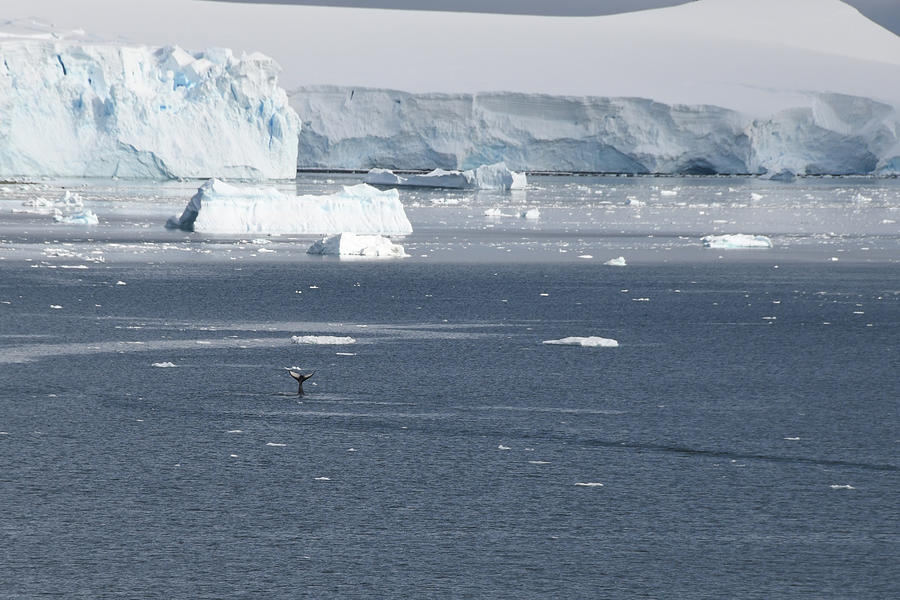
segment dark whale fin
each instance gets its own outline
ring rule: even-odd
[[[298,395],[303,395],[303,382],[307,380],[312,377],[315,373],[315,371],[307,375],[291,370],[289,370],[290,376],[295,379],[298,383]]]

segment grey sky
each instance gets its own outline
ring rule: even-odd
[[[683,4],[690,0],[552,0],[424,0],[211,0],[228,2],[307,5],[312,6],[331,6],[421,10],[434,10],[472,12],[493,12],[498,13],[567,16],[593,16]],[[900,0],[844,0],[876,22],[900,36]]]

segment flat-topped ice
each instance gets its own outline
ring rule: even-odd
[[[503,162],[489,165],[483,165],[475,169],[462,171],[454,170],[435,169],[426,174],[402,176],[388,169],[374,168],[369,171],[364,179],[365,183],[372,185],[440,188],[463,189],[495,189],[500,190],[523,189],[527,186],[527,178],[525,173],[510,171]]]
[[[722,235],[712,235],[701,238],[701,241],[704,247],[722,249],[762,248],[772,248],[773,244],[770,238],[760,235],[738,234],[726,234]]]
[[[202,185],[190,200],[180,218],[171,217],[165,226],[189,231],[220,234],[266,233],[271,234],[333,234],[346,232],[359,234],[404,235],[412,232],[412,227],[406,215],[397,190],[382,191],[365,184],[346,186],[339,193],[320,196],[309,195],[293,196],[283,194],[274,188],[259,188],[231,185],[217,179],[210,179]]]

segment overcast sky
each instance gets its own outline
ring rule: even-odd
[[[418,10],[435,10],[454,11],[567,16],[593,16],[683,4],[688,0],[483,0],[209,0],[230,2],[357,7]],[[900,36],[900,0],[844,0],[871,19]]]

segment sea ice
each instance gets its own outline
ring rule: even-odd
[[[312,244],[306,252],[309,254],[382,258],[401,258],[407,256],[402,245],[394,243],[388,238],[380,235],[362,235],[350,233],[343,233],[326,237]]]
[[[700,238],[704,247],[720,249],[762,248],[772,248],[773,244],[770,238],[760,235],[736,234],[726,234],[722,235],[711,235]]]
[[[364,182],[371,185],[444,188],[463,189],[471,188],[504,190],[519,189],[524,189],[527,184],[526,174],[510,171],[503,162],[489,165],[480,166],[473,170],[460,171],[454,170],[435,169],[424,175],[401,176],[388,169],[374,168],[367,173]]]
[[[291,342],[297,344],[330,345],[343,345],[357,343],[354,338],[347,336],[321,336],[308,335],[304,336],[291,336]]]
[[[99,219],[96,214],[89,210],[85,210],[81,212],[71,213],[64,213],[57,210],[54,214],[54,221],[58,223],[68,224],[89,225],[99,225]]]
[[[609,266],[617,266],[622,267],[626,266],[626,261],[623,256],[619,256],[619,257],[611,259],[605,262],[604,261],[604,265]]]
[[[158,362],[152,363],[151,367],[164,368],[173,368],[177,365],[171,362],[167,361],[165,362]]]
[[[587,337],[570,337],[554,340],[545,340],[542,344],[555,345],[573,345],[585,347],[619,347],[618,340],[594,336]]]
[[[520,217],[526,219],[531,220],[535,220],[540,218],[540,210],[537,208],[532,208],[521,212]]]
[[[366,234],[405,235],[413,231],[396,190],[381,191],[366,184],[344,187],[342,192],[323,196],[288,196],[272,188],[237,187],[216,179],[210,179],[202,185],[190,200],[180,218],[171,217],[166,224],[167,228],[223,234],[264,233],[277,234],[336,234],[344,232]]]

